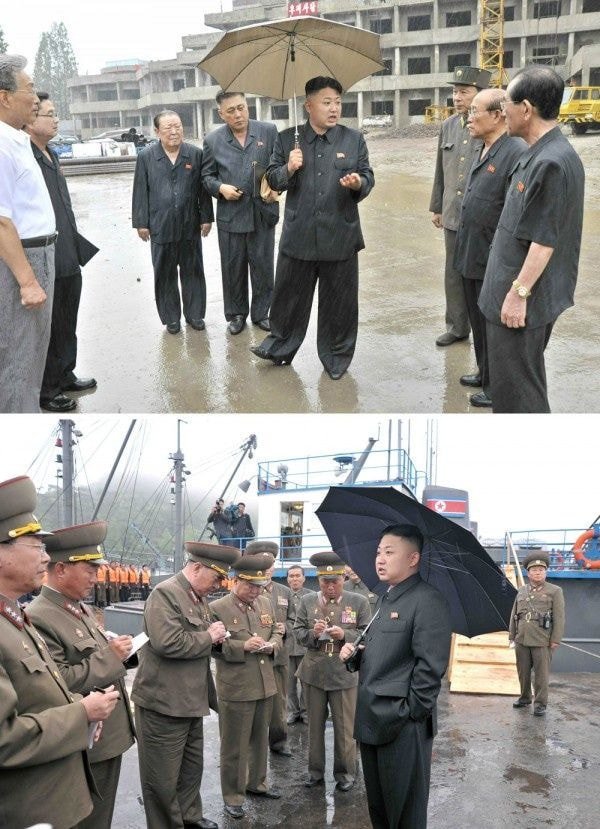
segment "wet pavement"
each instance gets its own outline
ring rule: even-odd
[[[469,390],[459,386],[458,377],[475,369],[471,344],[463,341],[448,348],[435,347],[434,340],[444,330],[443,269],[443,235],[432,227],[428,211],[432,166],[422,160],[411,174],[400,162],[403,144],[370,142],[371,159],[376,173],[376,188],[360,207],[367,249],[360,254],[360,314],[358,347],[349,373],[337,382],[323,373],[316,351],[316,319],[312,320],[305,342],[291,367],[275,367],[251,355],[248,348],[261,342],[265,334],[252,325],[235,338],[227,334],[223,310],[216,226],[204,244],[208,299],[205,333],[184,327],[179,335],[168,335],[158,318],[154,303],[150,247],[139,240],[130,222],[131,173],[70,178],[69,186],[81,231],[100,247],[100,252],[85,269],[78,330],[79,344],[78,373],[98,378],[98,390],[79,396],[79,412],[141,412],[477,412],[469,406]],[[600,256],[600,209],[597,197],[586,202],[585,228],[576,305],[559,319],[546,353],[551,406],[556,413],[600,411],[596,385],[599,345],[595,334],[600,306],[597,267]],[[436,142],[426,138],[428,160]]]
[[[511,697],[457,694],[442,688],[439,705],[439,733],[434,743],[428,829],[537,829],[541,827],[595,829],[598,825],[598,794],[596,790],[600,760],[600,674],[561,674],[551,679],[548,716],[534,719],[529,709],[513,710]],[[221,829],[244,829],[283,826],[310,829],[333,826],[343,829],[368,829],[370,824],[361,774],[349,793],[335,793],[332,772],[332,728],[329,722],[326,729],[327,767],[325,788],[305,789],[307,745],[307,727],[298,723],[290,728],[290,744],[294,757],[286,758],[271,754],[269,780],[283,791],[281,801],[247,798],[245,819],[234,820],[224,815],[219,783],[217,716],[205,719],[205,767],[202,789],[204,815],[218,822]],[[124,758],[113,829],[141,829],[144,825],[135,746]]]

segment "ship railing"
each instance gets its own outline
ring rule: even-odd
[[[276,536],[258,536],[253,538],[239,537],[222,539],[221,543],[236,547],[244,554],[247,544],[252,541],[264,541],[275,542],[279,549],[275,564],[276,568],[286,570],[291,566],[298,564],[306,568],[311,568],[309,560],[314,553],[332,550],[331,544],[325,533],[305,535],[293,533],[287,533]]]
[[[550,561],[549,571],[580,571],[581,569],[572,552],[573,546],[578,537],[589,528],[563,528],[555,530],[539,529],[509,531],[509,535],[520,562],[533,551],[538,549],[548,554]],[[509,558],[508,550],[505,543],[503,554],[503,563],[514,564]]]

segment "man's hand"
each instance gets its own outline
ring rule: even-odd
[[[141,239],[145,242],[147,242],[150,238],[150,232],[148,228],[137,228],[137,233],[140,239]]]
[[[345,643],[340,650],[339,657],[342,662],[344,662],[348,659],[354,655],[356,649],[353,643]]]
[[[300,148],[295,148],[290,151],[287,166],[289,175],[292,175],[299,169],[303,166],[303,156],[302,152]]]
[[[131,652],[132,646],[132,637],[129,635],[121,635],[109,641],[108,646],[120,661],[125,661]]]
[[[355,191],[359,191],[362,186],[362,180],[359,174],[355,172],[346,174],[346,175],[339,179],[341,186]]]
[[[248,652],[255,652],[263,649],[268,643],[262,637],[258,636],[252,636],[244,642],[244,650]],[[272,648],[272,644],[270,647]]]
[[[316,637],[319,637],[323,633],[327,626],[327,621],[320,619],[322,620],[315,620],[315,623],[313,627],[313,631]]]
[[[210,232],[212,227],[212,223],[202,223],[201,226],[201,237],[207,237]]]
[[[338,626],[332,626],[326,629],[326,633],[330,635],[332,639],[340,641],[345,638],[345,633],[344,629]]]
[[[30,281],[20,286],[21,304],[26,308],[34,308],[42,306],[46,302],[47,296],[35,277]]]
[[[286,634],[286,628],[284,623],[280,622],[276,622],[274,626],[274,632],[283,636]]]
[[[506,296],[502,306],[500,319],[503,324],[510,328],[518,328],[525,327],[527,303],[526,299],[519,297],[517,293],[511,288]]]
[[[115,690],[112,684],[103,692],[92,692],[81,700],[81,704],[85,707],[88,722],[101,721],[107,719],[114,709],[119,698],[119,693]]]
[[[216,621],[211,624],[207,629],[213,643],[217,644],[225,640],[226,633],[226,629],[224,625],[221,621]]]
[[[432,222],[435,227],[439,229],[441,229],[443,225],[442,224],[442,214],[434,213],[432,216]]]
[[[233,185],[227,184],[221,184],[219,188],[219,192],[225,200],[230,201],[236,201],[242,198],[244,194],[242,190],[238,188]]]
[[[551,641],[550,646],[551,650],[554,651],[560,646],[560,643],[552,642]]]

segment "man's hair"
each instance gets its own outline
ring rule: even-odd
[[[225,92],[221,89],[217,94],[215,99],[217,104],[220,106],[223,101],[233,97],[240,96],[245,99],[245,94],[242,92],[229,91]]]
[[[27,60],[24,56],[11,54],[0,55],[0,89],[12,92],[16,92],[18,86],[16,77],[19,72],[23,71],[27,64]]]
[[[41,104],[41,102],[51,99],[49,93],[43,91],[41,92],[37,92],[37,96]]]
[[[238,502],[237,506],[241,506],[245,507],[247,505],[243,502]]]
[[[337,91],[341,95],[343,91],[341,84],[335,78],[324,76],[317,76],[308,81],[305,86],[305,94],[307,97],[320,91],[326,88],[331,88]]]
[[[419,554],[422,552],[424,541],[423,533],[415,526],[410,524],[394,524],[385,528],[380,534],[379,541],[386,535],[393,535],[404,539],[411,543],[416,547]]]
[[[159,130],[160,119],[169,116],[173,116],[180,117],[178,113],[172,110],[166,109],[161,111],[154,117],[153,122],[155,128]]]
[[[303,576],[304,574],[304,568],[300,565],[293,565],[288,568],[287,574],[288,574],[293,570],[300,570]]]
[[[564,90],[564,82],[560,76],[548,66],[527,66],[518,72],[513,78],[512,82],[510,97],[515,104],[527,100],[535,106],[542,120],[554,120],[558,116]]]

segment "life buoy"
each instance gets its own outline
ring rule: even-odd
[[[600,559],[596,560],[588,559],[585,555],[584,550],[586,542],[591,539],[599,536],[600,534],[597,528],[592,528],[581,534],[575,541],[572,552],[576,561],[583,567],[588,570],[600,570]]]

